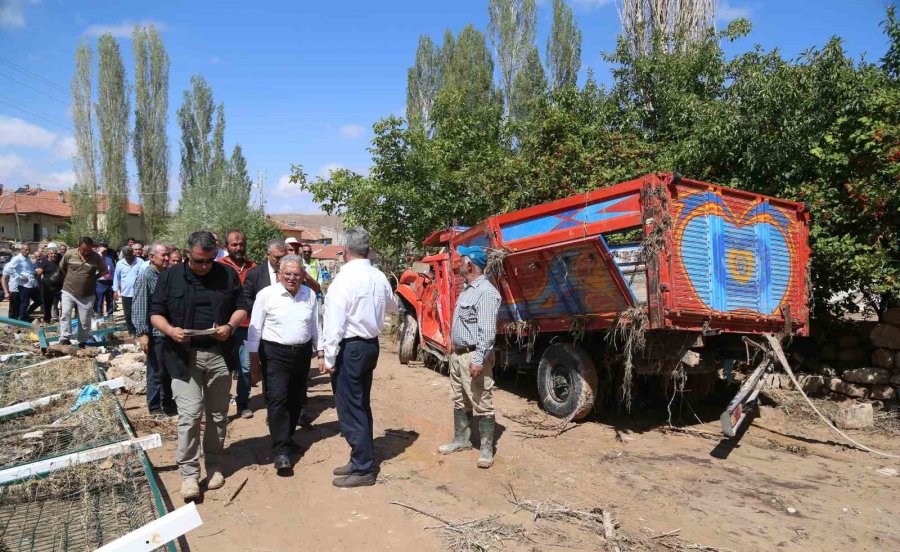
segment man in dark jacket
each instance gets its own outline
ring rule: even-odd
[[[247,315],[239,278],[235,271],[215,261],[217,250],[216,239],[208,232],[194,232],[188,240],[187,263],[172,266],[161,274],[151,302],[151,324],[165,336],[162,351],[162,361],[172,377],[172,389],[179,415],[176,457],[182,479],[181,495],[186,502],[200,497],[200,419],[206,414],[206,429],[203,438],[208,489],[219,489],[225,484],[219,456],[224,448],[231,383],[227,357],[234,352],[228,341]]]

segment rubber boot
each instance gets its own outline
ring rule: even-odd
[[[466,410],[460,409],[454,409],[454,438],[452,442],[440,446],[438,450],[441,454],[449,454],[460,451],[471,449],[471,436],[469,419]]]
[[[477,462],[477,467],[486,469],[493,465],[494,445],[494,436],[495,420],[494,416],[484,416],[479,419],[479,423],[480,441],[481,445],[479,458]]]

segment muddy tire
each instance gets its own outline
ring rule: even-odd
[[[401,364],[408,364],[411,360],[415,360],[417,356],[419,336],[418,333],[418,323],[414,316],[406,313],[401,330],[399,350],[399,360]]]
[[[587,416],[591,411],[597,396],[598,386],[597,368],[585,349],[577,345],[566,343],[557,343],[550,346],[541,357],[538,369],[538,388],[542,404],[547,411],[557,417],[578,420]]]

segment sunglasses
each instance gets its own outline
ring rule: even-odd
[[[205,265],[209,264],[210,265],[214,263],[216,259],[196,259],[192,257],[194,256],[190,256],[190,259],[192,263],[200,265]]]

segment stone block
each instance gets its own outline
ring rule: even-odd
[[[874,425],[874,411],[872,405],[867,403],[860,403],[845,406],[839,410],[835,417],[834,422],[837,427],[843,429],[863,429]]]
[[[885,384],[890,381],[891,375],[889,370],[882,368],[867,368],[850,369],[843,372],[843,379],[848,382],[872,385],[873,384]]]
[[[870,334],[870,340],[874,346],[894,350],[900,350],[900,327],[888,324],[877,324],[872,330]]]
[[[870,397],[871,399],[884,400],[889,400],[895,398],[896,394],[894,388],[889,385],[873,385],[871,388]]]
[[[835,377],[828,380],[827,387],[830,391],[857,398],[863,399],[868,398],[870,391],[867,387],[847,382],[839,378]]]
[[[888,324],[891,324],[896,326],[900,326],[900,307],[893,307],[888,309],[884,317],[883,321]]]
[[[872,362],[876,367],[885,368],[892,368],[894,363],[894,354],[892,351],[885,349],[876,349],[872,355]]]
[[[891,385],[900,386],[900,374],[896,375],[892,375],[890,382]]]
[[[820,375],[815,375],[803,374],[797,376],[798,383],[800,384],[801,388],[806,395],[813,396],[821,394],[825,386],[825,378]]]

